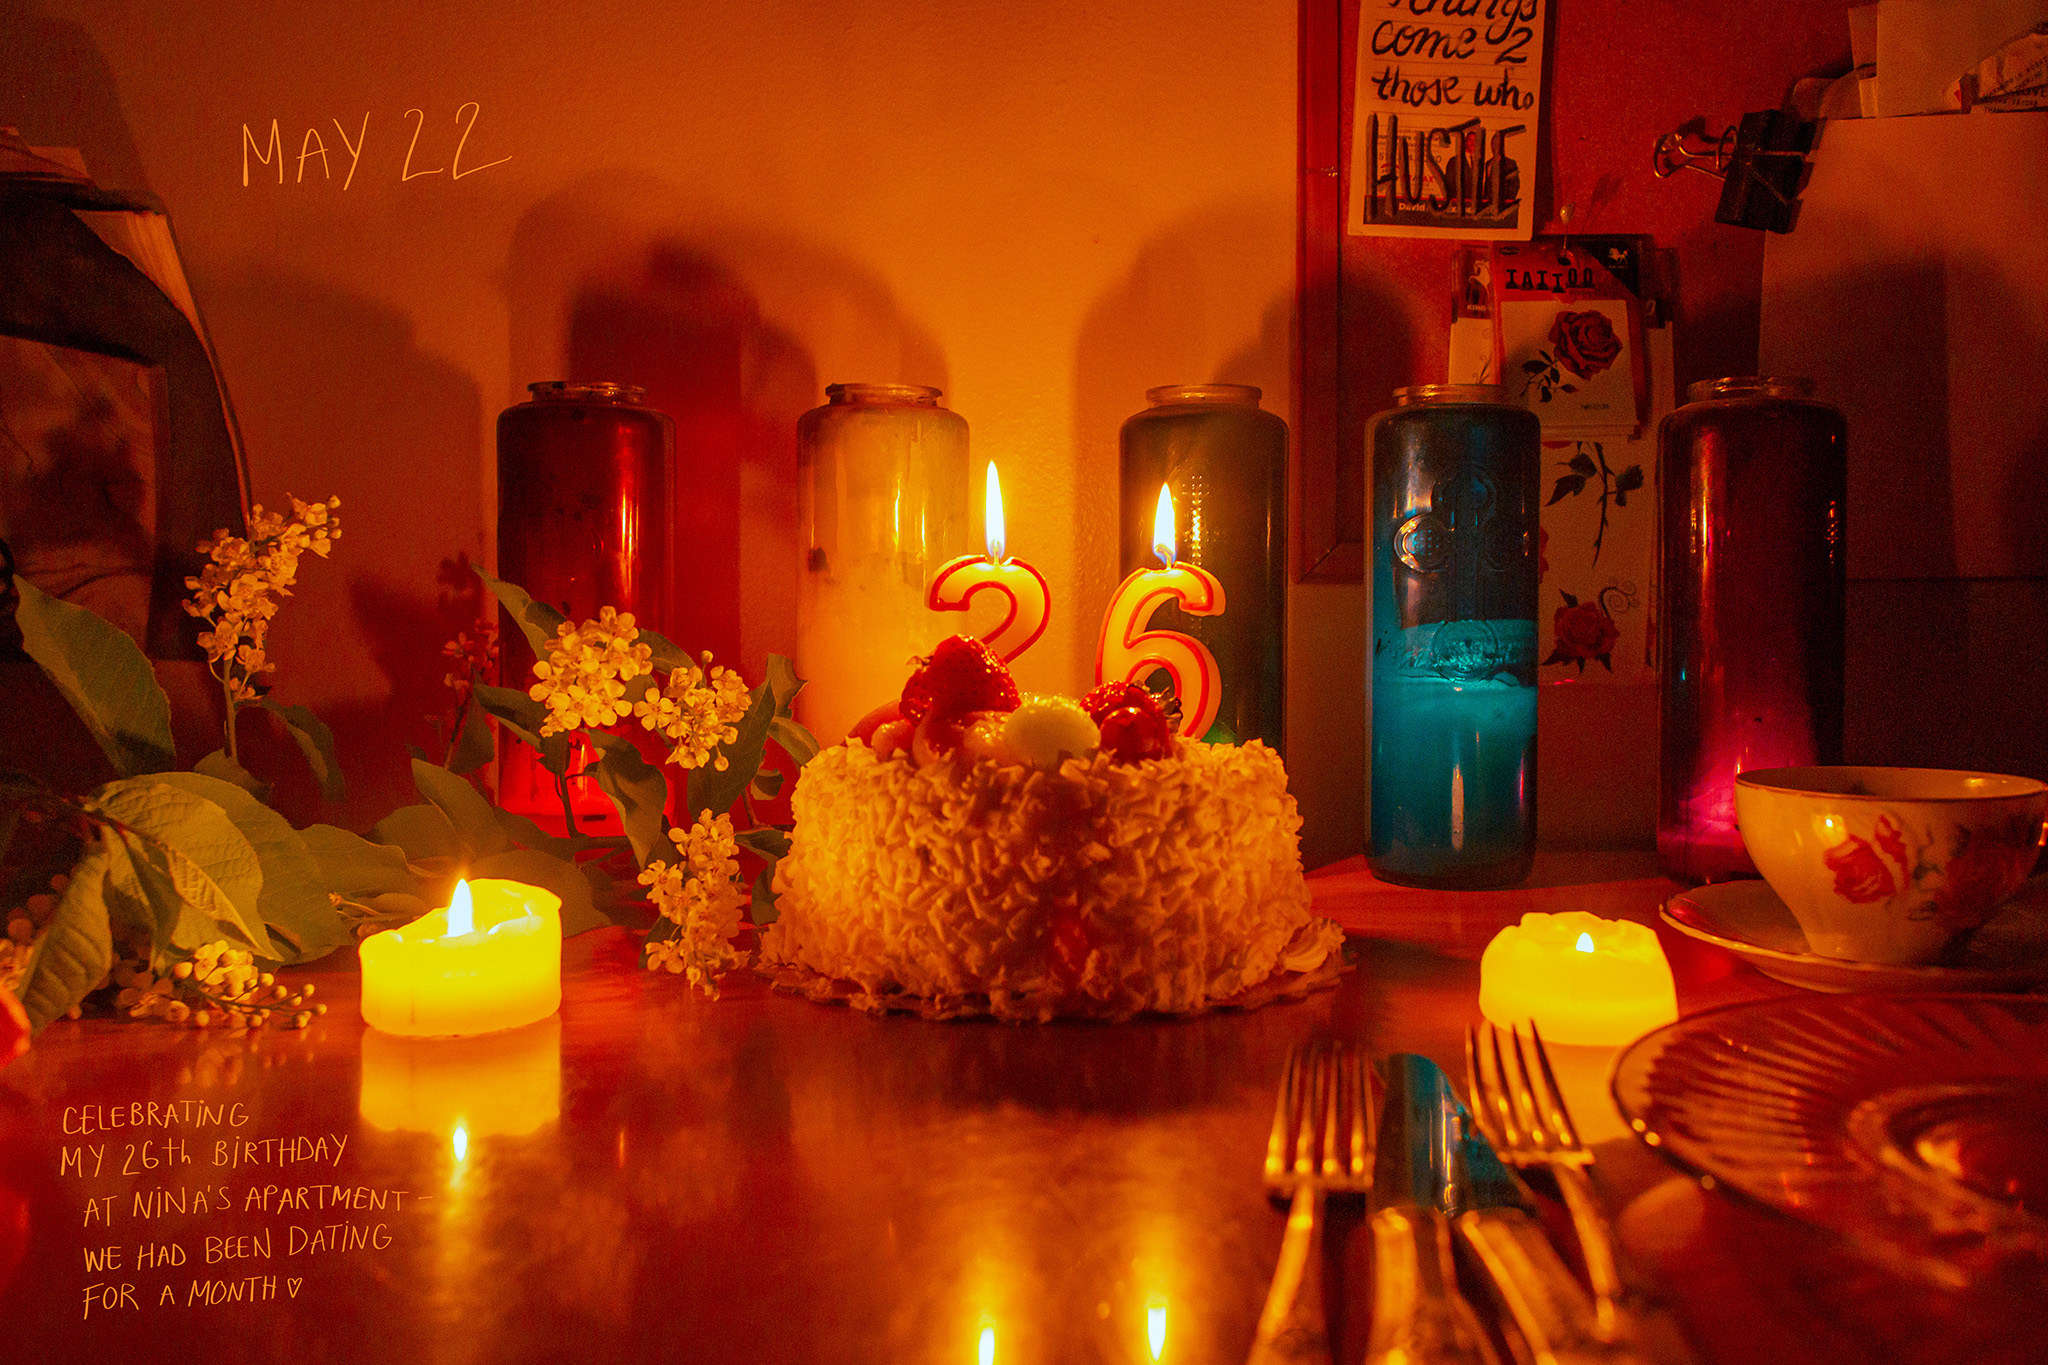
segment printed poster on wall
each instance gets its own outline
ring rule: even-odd
[[[1545,0],[1361,0],[1347,229],[1351,234],[1481,240],[1528,240],[1534,229],[1532,206],[1542,81]]]

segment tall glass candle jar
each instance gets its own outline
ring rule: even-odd
[[[1519,883],[1531,867],[1536,831],[1536,777],[1539,419],[1491,385],[1432,385],[1397,390],[1396,407],[1377,416],[1369,428],[1373,551],[1371,832],[1367,858],[1376,877],[1427,887],[1491,887]]]
[[[1177,560],[1210,571],[1223,585],[1227,607],[1220,615],[1192,617],[1170,602],[1153,613],[1148,628],[1182,633],[1203,643],[1215,657],[1222,673],[1222,707],[1206,738],[1225,743],[1257,738],[1278,752],[1284,739],[1284,643],[1286,580],[1287,426],[1283,419],[1260,408],[1258,387],[1226,384],[1160,386],[1146,391],[1150,407],[1123,423],[1120,442],[1122,573],[1155,566],[1153,524],[1161,483],[1169,487],[1176,514]]]
[[[823,744],[838,741],[864,713],[898,697],[917,656],[925,655],[956,626],[925,606],[926,587],[933,573],[951,557],[975,550],[967,423],[940,405],[940,390],[907,384],[834,384],[827,388],[828,402],[799,419],[799,511],[804,559],[799,577],[797,671],[807,684],[797,699],[798,716]]]
[[[1757,875],[1735,826],[1734,779],[1743,770],[1841,762],[1844,695],[1845,581],[1843,511],[1846,489],[1846,429],[1841,413],[1812,399],[1810,380],[1728,377],[1692,384],[1686,403],[1661,423],[1660,605],[1657,618],[1662,739],[1658,833],[1660,864],[1673,878],[1697,882]]]
[[[674,424],[666,414],[640,405],[644,390],[623,384],[550,382],[530,384],[531,400],[507,409],[498,418],[498,575],[579,622],[607,605],[632,614],[646,627],[664,632],[669,611]],[[504,744],[499,767],[499,804],[558,830],[564,823],[556,782],[525,743]],[[533,656],[522,633],[507,619],[500,630],[502,684],[524,690],[532,683]],[[593,782],[572,785],[571,803],[584,832],[609,832],[617,813]],[[630,733],[656,763],[667,753],[657,737],[635,726]]]

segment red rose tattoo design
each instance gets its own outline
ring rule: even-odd
[[[1596,310],[1561,312],[1554,322],[1549,337],[1552,353],[1562,366],[1581,379],[1589,379],[1609,368],[1620,354],[1622,346],[1606,313]]]
[[[1587,662],[1595,660],[1612,672],[1611,654],[1620,637],[1620,629],[1599,599],[1581,602],[1573,594],[1559,590],[1564,603],[1557,611],[1553,623],[1554,649],[1544,661],[1545,665],[1576,662],[1582,675]]]
[[[1554,393],[1575,393],[1579,387],[1565,377],[1567,373],[1579,380],[1588,380],[1609,369],[1619,357],[1623,347],[1607,314],[1596,309],[1580,311],[1563,310],[1556,317],[1548,337],[1548,349],[1539,351],[1521,366],[1526,376],[1523,398],[1534,388],[1539,402],[1551,402]]]

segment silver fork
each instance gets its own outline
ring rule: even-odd
[[[1375,1120],[1367,1059],[1355,1045],[1326,1041],[1297,1044],[1287,1059],[1263,1170],[1270,1195],[1290,1199],[1290,1210],[1274,1278],[1260,1318],[1248,1365],[1303,1365],[1332,1359],[1320,1280],[1325,1194],[1363,1194],[1370,1188]]]
[[[1504,1046],[1498,1028],[1487,1024],[1483,1044],[1478,1030],[1467,1028],[1466,1057],[1472,1111],[1483,1132],[1503,1160],[1517,1167],[1547,1166],[1551,1170],[1572,1218],[1595,1301],[1598,1333],[1602,1340],[1613,1342],[1622,1334],[1622,1302],[1629,1294],[1618,1271],[1611,1226],[1595,1195],[1587,1171],[1594,1159],[1571,1120],[1539,1033],[1531,1020],[1526,1052],[1520,1030],[1510,1030],[1508,1046]]]

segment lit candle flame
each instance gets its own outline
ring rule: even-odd
[[[1164,567],[1171,568],[1177,559],[1177,544],[1175,530],[1175,514],[1169,487],[1162,485],[1155,515],[1152,550]]]
[[[1576,951],[1592,954],[1596,948],[1589,932],[1581,932],[1575,944]]]
[[[991,461],[988,467],[985,502],[985,534],[987,557],[992,563],[1000,564],[1006,561],[1006,530],[999,479],[995,464]]]
[[[993,1325],[983,1325],[980,1330],[978,1348],[979,1365],[993,1365],[995,1350],[995,1338]]]
[[[449,935],[465,935],[474,931],[472,896],[466,880],[459,880],[450,904],[447,917]]]
[[[1162,1358],[1165,1341],[1167,1309],[1163,1303],[1147,1307],[1147,1329],[1148,1343],[1152,1359],[1156,1362]]]
[[[459,1121],[452,1128],[451,1143],[455,1161],[459,1163],[466,1161],[469,1142],[469,1135],[465,1124]]]

